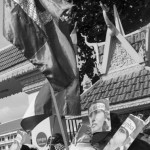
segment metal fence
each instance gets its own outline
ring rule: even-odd
[[[78,118],[74,119],[66,119],[67,133],[68,131],[69,142],[73,142],[72,141],[75,135],[78,130],[78,127],[79,129],[81,122],[82,124],[82,118]]]

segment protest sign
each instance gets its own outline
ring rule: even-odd
[[[131,114],[129,116],[123,123],[111,139],[105,147],[104,150],[127,150],[137,136],[141,131],[145,125],[143,120],[138,117],[135,116]]]
[[[91,126],[92,133],[101,132],[109,131],[111,130],[110,115],[109,103],[109,99],[107,98],[103,99],[101,99],[96,101],[92,103],[88,110],[89,119],[90,123],[90,128]]]

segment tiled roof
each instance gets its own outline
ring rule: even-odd
[[[21,129],[20,123],[22,119],[16,119],[18,120],[11,121],[6,123],[0,124],[0,135],[3,134],[11,132],[16,131],[20,129]]]
[[[140,98],[144,98],[150,96],[150,71],[143,68],[143,69],[129,74],[125,74],[121,76],[116,77],[106,80],[101,79],[89,90],[84,94],[81,97],[81,104],[82,110],[86,110],[92,102],[98,99],[103,98],[109,98],[110,102],[110,105],[127,102],[128,101],[136,100]]]
[[[15,46],[11,46],[9,47],[4,50],[0,51],[0,71],[6,70],[7,69],[18,64],[27,60]]]

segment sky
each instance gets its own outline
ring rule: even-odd
[[[0,99],[0,123],[8,122],[12,120],[15,120],[19,118],[23,117],[24,114],[28,106],[28,98],[27,94],[23,93],[18,93],[18,94],[7,97],[3,99]],[[0,0],[0,50],[1,50],[5,47],[6,47],[10,44],[3,36],[3,0]]]
[[[18,93],[14,95],[11,95],[11,96],[1,99],[0,100],[0,123],[8,122],[14,120],[21,118],[22,118],[25,112],[28,107],[28,95],[24,93]]]
[[[3,33],[3,0],[0,0],[0,50],[4,48],[5,47],[7,47],[10,43],[4,38]]]

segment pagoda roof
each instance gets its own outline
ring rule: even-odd
[[[9,47],[4,47],[4,48],[0,50],[0,82],[7,80],[12,78],[26,73],[30,71],[36,70],[35,66],[29,61],[27,59],[21,52],[21,51],[18,50],[18,48],[12,45],[7,46]]]
[[[5,49],[0,51],[0,71],[3,71],[14,66],[23,62],[27,61],[27,60],[19,50],[14,46],[9,46],[9,47]]]
[[[89,43],[87,40],[87,36],[84,36],[86,45],[94,48],[96,54],[97,67],[101,73],[100,78],[91,88],[84,92],[81,96],[81,107],[84,112],[88,109],[92,102],[104,98],[109,98],[110,106],[110,110],[125,110],[125,108],[129,108],[130,110],[134,107],[139,108],[142,106],[146,108],[150,103],[150,71],[150,59],[149,55],[150,51],[149,42],[149,24],[146,26],[127,35],[124,35],[120,26],[115,25],[110,21],[105,10],[103,10],[103,15],[107,26],[107,30],[105,43]],[[118,15],[117,17],[117,24],[121,23]]]
[[[97,100],[101,98],[109,98],[110,104],[111,105],[121,104],[124,103],[133,101],[135,102],[140,99],[146,98],[150,96],[150,70],[146,69],[145,67],[135,70],[135,66],[132,68],[131,69],[132,71],[127,70],[122,72],[120,70],[119,74],[110,75],[110,77],[106,76],[106,78],[103,78],[103,76],[87,91],[81,95],[81,102],[82,110],[87,110],[89,106],[90,106],[92,102]],[[146,102],[148,102],[150,103],[149,101]]]

